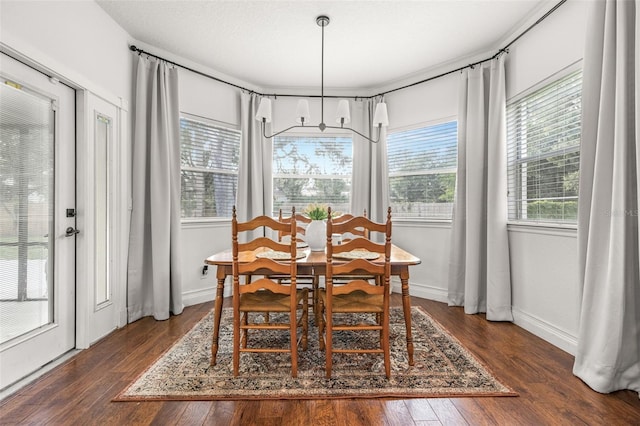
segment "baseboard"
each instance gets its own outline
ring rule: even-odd
[[[193,290],[191,291],[183,292],[182,296],[183,298],[183,303],[185,307],[199,304],[215,300],[216,294],[216,288],[209,288],[207,289]]]
[[[515,324],[570,354],[575,356],[577,348],[577,337],[572,335],[537,317],[522,311],[516,308],[512,308]]]
[[[447,290],[441,288],[420,283],[410,282],[409,285],[409,292],[411,296],[413,296],[436,301],[440,302],[447,303]],[[401,293],[401,284],[400,280],[396,278],[392,278],[392,293]]]

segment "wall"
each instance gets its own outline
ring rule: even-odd
[[[129,37],[95,2],[9,1],[3,0],[0,4],[0,40],[2,44],[73,82],[75,86],[80,86],[110,100],[121,98],[126,102],[131,99],[132,89],[132,53],[127,49]]]

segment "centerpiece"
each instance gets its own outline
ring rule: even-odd
[[[310,218],[311,220],[306,229],[305,236],[305,240],[308,244],[311,251],[324,251],[326,244],[326,220],[328,217],[328,205],[321,203],[310,203],[303,212],[306,216]]]

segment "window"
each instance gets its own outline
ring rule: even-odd
[[[334,211],[348,212],[350,208],[351,178],[352,170],[352,137],[336,136],[276,136],[273,143],[273,201],[274,215],[278,214],[280,208],[289,210],[294,205],[297,211],[302,211],[311,202],[327,203]]]
[[[457,121],[452,121],[411,130],[392,132],[387,136],[390,192],[390,200],[394,217],[403,217],[437,219],[451,219],[454,198],[457,158]]]
[[[181,166],[181,218],[200,218],[231,217],[237,189],[239,153],[241,131],[221,126],[202,118],[182,116],[180,120]]]
[[[582,73],[580,69],[508,105],[507,112],[508,167],[509,191],[509,219],[527,221],[576,223],[577,217],[578,182],[580,145],[581,119],[581,95]]]

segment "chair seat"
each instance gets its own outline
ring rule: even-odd
[[[383,301],[385,296],[381,295],[369,294],[363,291],[355,291],[351,293],[342,295],[334,295],[332,302],[332,311],[335,313],[380,313],[384,312]],[[320,291],[320,296],[324,304],[326,305],[326,290],[322,289]]]
[[[245,293],[240,296],[240,311],[261,312],[290,312],[290,302],[289,295],[274,293],[268,290],[263,290],[253,293]],[[296,291],[296,299],[297,303],[301,303],[305,297],[307,293],[304,289]]]

